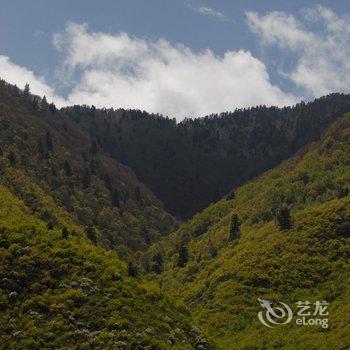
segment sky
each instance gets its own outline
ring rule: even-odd
[[[135,108],[174,117],[179,121],[187,117],[196,117],[258,105],[292,105],[301,100],[307,101],[334,92],[349,93],[350,55],[350,1],[266,0],[262,1],[238,0],[197,1],[193,0],[69,0],[0,0],[0,78],[22,88],[29,82],[32,93],[44,96],[58,106],[77,104],[95,105],[96,107]]]

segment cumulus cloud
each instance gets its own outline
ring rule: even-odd
[[[321,6],[317,6],[312,8],[304,9],[300,20],[283,12],[274,11],[262,16],[254,12],[246,12],[248,23],[253,32],[260,36],[264,44],[270,46],[275,45],[286,53],[291,53],[297,57],[297,63],[289,71],[282,71],[282,74],[311,96],[315,97],[334,92],[349,92],[350,81],[344,78],[350,74],[350,19],[349,15],[338,16],[328,8]],[[322,25],[322,30],[313,31],[308,28],[315,24]]]
[[[222,56],[217,56],[211,51],[195,52],[183,45],[173,45],[163,39],[155,42],[131,36],[125,33],[111,34],[96,32],[89,32],[87,25],[70,23],[63,33],[54,36],[54,44],[64,55],[64,70],[68,75],[77,77],[68,98],[70,103],[84,104],[93,104],[97,106],[135,108],[161,113],[181,120],[185,117],[201,116],[207,114],[260,104],[273,105],[286,105],[296,102],[295,97],[285,93],[271,83],[265,65],[246,50],[228,51]]]
[[[14,84],[23,89],[27,82],[30,86],[31,92],[37,95],[41,96],[45,95],[49,101],[54,101],[58,106],[62,106],[66,104],[63,98],[59,97],[54,93],[54,89],[46,83],[44,78],[36,75],[31,71],[12,62],[9,57],[0,54],[0,78],[3,79],[9,83]]]

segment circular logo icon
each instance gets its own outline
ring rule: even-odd
[[[276,325],[281,325],[289,323],[293,317],[293,313],[290,307],[286,304],[282,302],[278,303],[282,306],[272,306],[272,301],[265,300],[258,298],[260,304],[265,310],[258,313],[258,317],[261,323],[267,327],[271,328]]]

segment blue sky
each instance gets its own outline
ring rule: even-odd
[[[350,1],[205,1],[125,0],[121,1],[103,0],[48,1],[0,0],[0,77],[22,87],[28,80],[34,93],[45,94],[59,105],[78,103],[94,104],[98,106],[131,107],[170,115],[179,119],[259,104],[292,104],[302,98],[307,100],[334,91],[348,92],[348,85],[342,79],[350,70],[347,62],[349,42],[349,27]],[[341,52],[340,58],[333,52]]]

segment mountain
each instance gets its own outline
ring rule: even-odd
[[[206,350],[227,349],[347,349],[350,342],[350,200],[349,195],[350,173],[350,112],[350,95],[333,94],[310,103],[282,109],[261,107],[181,122],[139,111],[111,110],[80,106],[58,109],[44,98],[30,94],[28,85],[23,91],[0,80],[0,347],[6,349],[186,349]],[[257,315],[262,308],[263,299],[294,306],[299,301],[329,301],[329,328],[288,324],[268,328],[259,322]],[[181,221],[195,213],[191,220]]]
[[[88,238],[81,234],[65,235],[60,228],[48,229],[46,222],[33,216],[30,209],[16,196],[2,185],[0,185],[0,316],[0,343],[2,349],[159,349],[167,349],[177,336],[178,349],[193,349],[199,341],[205,342],[205,339],[198,329],[190,325],[184,308],[170,303],[157,284],[128,276],[126,264],[119,259],[116,253],[92,244]]]
[[[210,206],[180,227],[178,231],[153,246],[144,260],[150,259],[159,251],[165,260],[164,271],[160,274],[151,273],[148,278],[161,281],[164,291],[174,299],[184,301],[189,307],[197,325],[201,328],[216,349],[347,349],[350,343],[350,201],[349,193],[350,174],[350,113],[334,123],[320,139],[301,150],[293,157],[270,171],[238,188],[228,197]],[[270,329],[260,323],[257,316],[261,309],[259,299],[283,302],[292,306],[299,301],[329,301],[329,329],[318,326],[298,326],[292,323]],[[282,208],[290,212],[291,219],[287,221],[288,225],[276,224]],[[240,230],[237,230],[237,216],[241,222]],[[188,252],[184,256],[184,246]]]
[[[71,117],[78,127],[89,133],[98,143],[101,148],[113,158],[132,168],[140,181],[147,185],[164,204],[167,211],[178,217],[186,219],[219,199],[234,187],[238,186],[269,169],[272,168],[310,142],[317,139],[326,128],[341,115],[350,110],[350,95],[333,94],[308,103],[300,103],[292,107],[279,108],[262,106],[194,119],[189,119],[177,124],[175,120],[134,110],[97,109],[93,107],[77,106],[65,108],[64,112]]]
[[[46,100],[30,94],[28,89],[23,92],[16,87],[1,81],[0,86],[0,182],[22,199],[35,215],[46,221],[51,227],[72,225],[72,230],[89,230],[92,239],[99,241],[125,255],[125,251],[143,249],[148,246],[151,241],[169,233],[177,224],[176,220],[166,212],[163,205],[147,187],[141,183],[131,169],[112,158],[101,149],[93,138],[61,111],[57,110],[53,104],[48,104]]]

